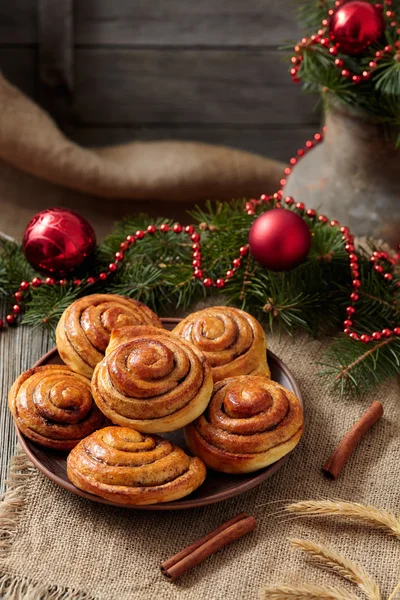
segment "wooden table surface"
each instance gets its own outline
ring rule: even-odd
[[[1,395],[0,424],[0,492],[4,491],[8,463],[15,450],[16,438],[12,417],[8,409],[7,400],[8,392],[12,384],[19,374],[29,368],[49,349],[54,346],[54,342],[43,330],[20,326],[13,328],[5,328],[0,335],[0,385]],[[0,315],[4,315],[4,307],[0,305]]]

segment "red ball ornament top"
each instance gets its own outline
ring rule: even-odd
[[[367,1],[363,0],[350,0],[337,8],[330,19],[329,28],[331,38],[339,47],[340,51],[349,55],[355,55],[364,51],[370,44],[377,43],[383,34],[385,26],[382,9]]]
[[[309,227],[302,217],[288,209],[279,208],[267,211],[258,217],[254,222],[249,233],[249,247],[252,254],[257,261],[270,270],[277,271],[286,271],[294,268],[303,262],[307,257],[311,247],[311,235]]]
[[[40,272],[62,274],[72,271],[81,265],[87,256],[93,253],[96,245],[95,233],[87,220],[74,211],[63,208],[49,208],[35,215],[27,225],[23,238],[23,249],[28,262]]]

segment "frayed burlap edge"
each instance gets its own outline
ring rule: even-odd
[[[27,506],[27,498],[29,486],[36,474],[36,470],[22,451],[20,448],[10,462],[7,484],[7,490],[0,501],[0,599],[5,600],[93,600],[93,598],[82,592],[55,585],[48,587],[23,576],[7,573],[7,559],[12,548],[13,543],[18,534],[19,524],[24,511]]]

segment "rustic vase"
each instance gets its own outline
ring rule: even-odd
[[[323,141],[303,157],[293,169],[285,187],[285,195],[289,195],[311,207],[349,227],[354,234],[361,236],[369,236],[386,241],[394,246],[400,243],[400,151],[395,150],[395,145],[382,126],[359,114],[337,106],[329,106],[326,110],[325,120],[326,130]]]

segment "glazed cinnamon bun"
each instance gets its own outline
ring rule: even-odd
[[[201,457],[209,468],[228,473],[240,473],[251,472],[267,466],[282,458],[296,446],[300,439],[304,429],[303,412],[299,401],[293,393],[279,384],[260,376],[242,376],[235,378],[230,378],[217,383],[210,403],[204,414],[185,428],[185,437],[189,448],[194,455]]]
[[[68,456],[67,471],[69,479],[78,488],[112,501],[125,504],[138,505],[161,503],[179,499],[189,494],[202,484],[206,475],[206,469],[202,459],[189,457],[185,452],[161,437],[143,434],[129,428],[112,426],[98,431],[81,441]]]
[[[27,437],[40,445],[55,449],[66,450],[72,449],[80,440],[103,426],[105,418],[94,402],[91,393],[90,381],[84,377],[72,371],[67,366],[53,365],[48,365],[31,369],[20,375],[11,388],[8,398],[9,407],[17,425],[21,432]]]
[[[192,421],[204,411],[211,397],[213,382],[210,368],[203,354],[189,343],[168,331],[152,327],[137,326],[124,328],[113,332],[106,357],[96,366],[92,380],[92,391],[95,401],[102,412],[114,423],[148,433],[155,433],[175,430]]]
[[[109,341],[112,330],[129,325],[149,325],[162,328],[162,323],[153,311],[140,302],[114,294],[93,294],[79,299],[72,303],[64,312],[58,324],[56,332],[56,340],[58,352],[66,365],[76,372],[90,378],[97,363],[101,361]]]
[[[266,339],[264,331],[257,320],[249,314],[239,309],[228,307],[211,307],[191,314],[183,320],[174,328],[173,332],[191,343],[204,353],[211,366],[214,382],[230,377],[248,374],[260,374],[270,377],[270,372],[266,357]]]

